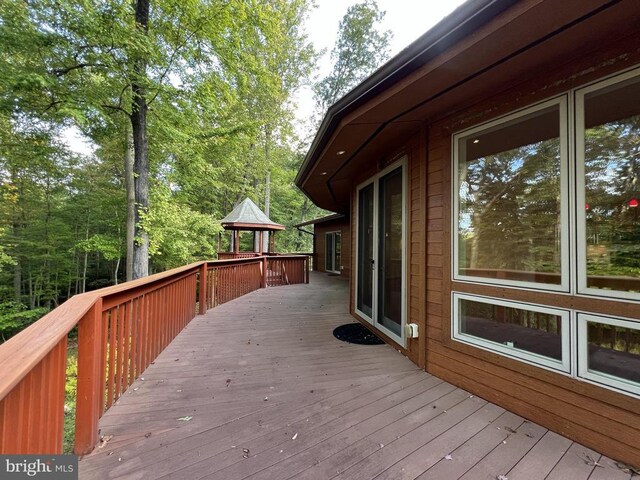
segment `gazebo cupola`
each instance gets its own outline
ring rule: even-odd
[[[260,256],[263,252],[263,245],[264,233],[273,232],[286,229],[283,225],[272,222],[259,208],[251,199],[247,198],[240,203],[225,217],[221,221],[222,228],[233,232],[230,245],[230,251],[236,257],[240,255],[239,247],[240,245],[240,231],[250,231],[254,232],[254,253]],[[268,252],[272,251],[272,242],[268,242]],[[259,234],[259,241],[256,242],[256,235]]]

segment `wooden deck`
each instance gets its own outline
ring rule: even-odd
[[[175,479],[385,479],[497,479],[575,479],[606,480],[629,479],[631,475],[620,470],[614,461],[425,373],[389,346],[358,346],[340,342],[331,335],[334,327],[354,320],[347,314],[347,282],[338,278],[313,273],[310,284],[263,289],[222,305],[193,320],[100,421],[102,435],[110,440],[80,461],[80,478]]]

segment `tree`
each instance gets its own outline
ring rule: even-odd
[[[338,38],[331,52],[333,67],[331,73],[314,85],[314,91],[317,111],[321,115],[343,95],[369,75],[389,57],[389,44],[392,34],[389,30],[380,31],[378,26],[385,16],[385,11],[380,11],[375,0],[365,0],[364,2],[353,5],[349,8],[339,24]]]

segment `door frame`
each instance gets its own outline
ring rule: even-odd
[[[407,297],[407,269],[408,211],[408,174],[407,170],[408,158],[406,154],[399,160],[386,167],[356,187],[355,206],[355,213],[352,231],[354,232],[355,244],[355,252],[354,261],[355,265],[353,278],[355,289],[353,297],[353,308],[356,315],[402,347],[406,349]],[[377,321],[379,304],[379,292],[378,269],[380,264],[379,237],[379,179],[398,168],[402,168],[402,245],[403,249],[402,262],[401,314],[400,335],[396,334]],[[357,300],[359,270],[360,266],[359,259],[360,252],[359,231],[360,205],[359,198],[361,190],[373,184],[373,236],[374,268],[372,277],[372,317],[358,309]]]

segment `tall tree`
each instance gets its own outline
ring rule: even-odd
[[[331,58],[333,65],[332,72],[314,85],[317,114],[323,115],[326,110],[341,97],[370,74],[389,57],[389,43],[393,34],[388,30],[380,31],[380,24],[384,18],[386,12],[380,10],[375,0],[367,0],[363,2],[350,6],[339,24],[338,38],[331,52]]]

